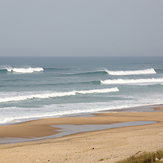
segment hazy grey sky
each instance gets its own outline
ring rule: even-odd
[[[163,0],[0,0],[0,56],[46,56],[126,56],[141,55],[154,56],[156,55],[163,56]]]

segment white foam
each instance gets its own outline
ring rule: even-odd
[[[2,92],[2,97],[0,97],[0,102],[18,101],[20,101],[29,99],[38,98],[43,99],[55,97],[72,96],[74,96],[78,94],[82,94],[99,93],[103,93],[116,92],[120,90],[116,87],[115,88],[101,89],[88,90],[76,91],[76,90],[68,92],[52,92],[42,93],[38,93],[34,92],[33,94],[28,94],[30,93],[26,92],[22,94],[11,93],[10,97],[9,98],[6,94],[5,96],[6,96],[5,98],[3,93]],[[9,92],[8,94],[10,94]]]
[[[97,93],[103,93],[116,92],[120,90],[116,87],[114,88],[100,89],[89,90],[79,91],[75,92],[77,93],[84,94]]]
[[[21,95],[10,97],[1,98],[0,101],[1,102],[17,101],[26,100],[28,99],[39,98],[43,99],[53,97],[57,97],[68,96],[75,95],[75,92],[73,91],[71,92],[65,92],[47,93],[41,94],[43,93],[39,94],[24,95]]]
[[[44,69],[40,67],[32,68],[33,67],[19,68],[13,68],[10,66],[1,66],[0,70],[1,69],[2,70],[7,70],[9,72],[22,73],[28,73],[39,72],[44,71]]]
[[[163,82],[163,78],[151,78],[147,79],[120,79],[106,80],[100,80],[101,84],[109,85],[112,84],[143,84],[141,85],[150,84],[155,84],[162,83]]]
[[[129,108],[134,107],[151,105],[162,104],[162,95],[158,95],[158,97],[155,93],[151,98],[150,101],[148,98],[142,100],[142,97],[139,95],[134,98],[134,100],[120,100],[104,102],[86,103],[67,103],[46,105],[39,107],[26,108],[20,107],[8,107],[0,108],[0,112],[1,112],[3,116],[0,116],[0,123],[15,122],[20,122],[24,121],[37,119],[42,118],[59,117],[68,115],[85,113],[89,113],[107,110],[112,110],[116,109]]]
[[[150,69],[140,70],[126,71],[114,71],[104,70],[110,75],[140,75],[143,74],[141,75],[146,74],[156,74],[156,71],[152,68]]]
[[[121,105],[113,104],[109,106],[108,103],[100,103],[96,102],[98,103],[79,103],[59,104],[45,105],[39,108],[25,108],[13,107],[3,108],[5,110],[7,110],[6,114],[5,114],[1,117],[0,118],[0,123],[5,123],[10,122],[12,123],[35,119],[53,117],[59,117],[67,115],[71,115],[85,113],[91,113],[99,111],[117,109],[127,108],[132,106],[138,106],[136,105],[126,105],[128,104]],[[24,110],[28,110],[28,112],[27,112]],[[1,107],[0,109],[2,110],[2,108]]]
[[[12,72],[21,73],[30,73],[43,71],[44,69],[40,67],[34,68],[28,67],[30,68],[18,68],[8,69],[10,70],[6,69],[11,72],[12,70]]]

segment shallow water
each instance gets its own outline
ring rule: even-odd
[[[38,138],[28,138],[30,139],[22,138],[9,138],[11,137],[4,138],[0,138],[0,144],[9,144],[23,142],[31,141],[40,140],[44,139],[57,138],[73,134],[82,132],[86,132],[99,130],[103,130],[108,129],[121,127],[134,126],[144,125],[158,123],[154,121],[135,121],[131,122],[127,122],[119,123],[99,125],[54,125],[51,127],[59,128],[58,130],[54,130],[59,132],[61,132],[51,136],[49,136]]]

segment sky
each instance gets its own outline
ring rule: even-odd
[[[163,56],[163,0],[0,0],[0,56]]]

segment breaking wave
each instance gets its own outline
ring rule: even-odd
[[[122,71],[111,71],[107,69],[100,70],[94,71],[80,72],[81,73],[71,74],[74,75],[91,75],[98,74],[102,74],[106,75],[104,74],[115,75],[119,76],[128,75],[141,75],[152,74],[156,74],[156,72],[152,67],[151,69],[137,70]]]
[[[150,78],[148,79],[120,79],[106,80],[100,80],[101,84],[109,85],[112,84],[140,84],[144,85],[148,84],[152,85],[150,84],[156,84],[160,83],[160,84],[163,82],[163,78]]]
[[[13,96],[0,98],[0,102],[3,102],[18,101],[37,98],[43,99],[55,97],[73,96],[74,96],[78,94],[86,94],[101,93],[117,92],[120,90],[116,87],[115,88],[99,89],[90,90],[86,90],[76,91],[76,90],[68,92],[58,92],[42,93],[38,93],[26,95],[22,94],[18,95],[14,95],[13,93]]]
[[[140,70],[126,71],[112,71],[106,70],[106,72],[110,75],[139,75],[143,74],[141,75],[146,74],[156,74],[156,71],[152,68],[150,69]]]
[[[21,68],[13,68],[9,66],[4,66],[0,68],[0,71],[14,72],[17,73],[28,73],[39,72],[44,71],[44,69],[40,67],[32,68],[33,67]]]

